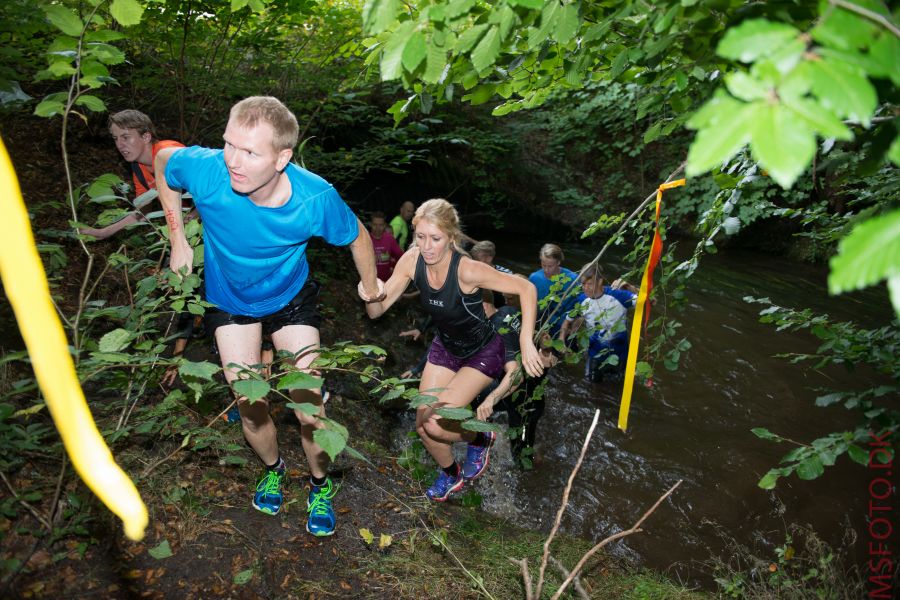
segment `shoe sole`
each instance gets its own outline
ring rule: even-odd
[[[307,523],[306,527],[306,531],[312,535],[319,537],[327,537],[333,535],[335,532],[335,528],[327,532],[314,532],[309,529],[309,524]]]
[[[270,509],[257,505],[255,501],[252,501],[252,506],[258,511],[271,516],[276,516],[280,511],[280,507],[276,510],[274,512]]]
[[[443,496],[439,497],[434,497],[428,496],[432,501],[439,502],[444,502],[454,493],[460,490],[464,487],[466,480],[462,477],[459,482],[453,486],[451,486]]]

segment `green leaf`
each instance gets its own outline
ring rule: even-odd
[[[869,51],[869,56],[873,64],[869,74],[870,76],[890,78],[895,86],[900,86],[900,52],[900,40],[890,32],[884,31],[871,47]]]
[[[399,0],[367,0],[364,5],[362,14],[364,31],[370,35],[375,35],[385,30],[395,21],[400,5]]]
[[[407,406],[411,409],[415,409],[423,405],[429,405],[434,403],[438,401],[438,397],[426,394],[418,394],[409,400]]]
[[[725,83],[728,90],[732,95],[742,100],[749,102],[766,97],[769,92],[769,88],[761,81],[743,71],[734,71],[725,76]]]
[[[530,29],[527,44],[530,50],[542,44],[556,28],[559,11],[561,4],[558,2],[544,2],[542,7],[541,18],[539,27]]]
[[[362,538],[366,544],[371,545],[374,541],[374,536],[370,530],[365,528],[359,529],[359,533]]]
[[[817,61],[810,62],[808,67],[812,91],[821,101],[824,106],[830,109],[839,116],[857,120],[867,127],[877,104],[877,95],[874,88],[859,68],[842,61],[829,58],[824,58]]]
[[[236,12],[244,8],[249,4],[249,0],[231,0],[231,6],[230,8],[231,12]]]
[[[774,434],[765,428],[753,428],[751,431],[758,437],[762,439],[780,442],[781,440],[780,436]]]
[[[891,145],[888,154],[889,159],[896,165],[900,167],[900,135],[896,136]]]
[[[541,9],[544,5],[544,0],[507,0],[507,3],[512,6],[520,6],[531,9]]]
[[[332,430],[326,429],[316,429],[313,435],[315,443],[317,444],[328,454],[332,461],[335,460],[338,455],[346,447],[346,438],[342,436],[338,433]]]
[[[734,101],[729,102],[713,99],[694,117],[698,117],[702,114],[707,124],[698,133],[691,145],[688,154],[687,177],[693,177],[720,165],[731,157],[750,141],[757,115],[762,105],[760,103],[744,104]],[[710,113],[704,112],[708,107],[712,109]]]
[[[134,335],[126,329],[118,328],[107,333],[102,337],[99,343],[99,350],[102,352],[118,352],[124,349],[128,344]]]
[[[65,108],[63,102],[52,100],[43,100],[35,108],[34,113],[36,116],[45,117],[51,117],[64,112]]]
[[[786,107],[815,131],[823,137],[844,140],[853,140],[853,132],[845,125],[826,107],[812,99],[804,98],[796,98],[783,101]]]
[[[490,422],[473,419],[462,422],[461,427],[464,429],[469,431],[480,432],[494,431],[499,433],[501,430],[500,426]]]
[[[443,407],[435,409],[435,413],[444,418],[461,421],[470,418],[474,415],[473,411],[467,408],[457,407]]]
[[[320,415],[320,407],[311,403],[298,403],[290,402],[285,404],[285,407],[297,411],[309,416],[316,417]]]
[[[380,72],[382,80],[386,81],[400,78],[402,71],[402,60],[403,52],[407,42],[413,31],[415,23],[411,21],[407,21],[400,25],[400,27],[391,35],[386,43],[381,56],[380,67]]]
[[[824,467],[822,462],[818,456],[813,456],[801,462],[797,465],[796,470],[797,474],[800,479],[807,480],[815,479],[824,473]]]
[[[855,462],[864,466],[868,466],[869,460],[869,455],[866,450],[855,444],[849,444],[847,449],[849,457]]]
[[[432,37],[431,43],[427,46],[426,67],[422,79],[428,83],[438,83],[443,75],[444,69],[447,62],[447,53],[444,47],[436,45]]]
[[[51,23],[67,35],[78,37],[81,35],[84,28],[84,24],[79,16],[72,10],[60,5],[44,6],[44,11]]]
[[[251,402],[264,398],[269,392],[271,388],[268,382],[251,379],[241,379],[233,382],[232,386],[234,390],[238,395],[246,397]]]
[[[579,4],[574,2],[564,5],[559,13],[557,24],[552,37],[561,44],[566,44],[573,38],[578,29],[580,24],[579,13]]]
[[[402,53],[402,66],[409,72],[413,72],[419,66],[426,56],[426,44],[424,36],[418,31],[414,31],[407,41]]]
[[[875,23],[862,16],[858,15],[838,6],[830,4],[823,14],[817,25],[811,32],[812,38],[823,45],[848,50],[866,47],[870,44],[877,28]],[[865,4],[857,0],[849,0],[855,4]]]
[[[121,353],[94,352],[90,354],[93,359],[105,362],[116,363],[127,363],[133,359],[129,354]]]
[[[233,583],[237,585],[243,585],[247,583],[252,580],[254,574],[252,569],[247,569],[234,575],[233,579]]]
[[[82,95],[77,98],[75,102],[76,105],[82,105],[94,112],[102,112],[106,111],[106,105],[101,99],[91,95]]]
[[[716,50],[717,54],[722,57],[747,63],[753,62],[760,58],[771,54],[798,36],[800,32],[792,26],[782,23],[771,22],[764,19],[754,19],[745,21],[736,27],[732,27],[725,33]]]
[[[277,384],[276,389],[281,390],[304,389],[319,389],[323,383],[323,378],[315,376],[305,372],[293,371],[281,376]]]
[[[775,489],[776,483],[780,476],[779,470],[773,469],[768,472],[764,477],[760,479],[758,483],[758,487],[765,489]]]
[[[769,173],[774,180],[785,189],[790,188],[796,180],[807,168],[816,152],[815,134],[808,128],[805,122],[796,118],[793,112],[779,104],[764,104],[758,112],[753,128],[751,144],[752,154]]]
[[[493,26],[486,33],[475,48],[471,55],[472,63],[476,70],[480,72],[492,65],[495,61],[499,53],[500,47],[499,27]]]
[[[144,10],[144,8],[138,0],[113,0],[110,6],[110,12],[114,19],[121,25],[126,27],[136,25],[140,23]]]
[[[628,63],[628,49],[623,49],[612,61],[609,75],[610,79],[615,79],[624,71]]]
[[[470,28],[461,34],[457,40],[454,51],[459,54],[465,54],[478,42],[484,32],[489,26],[485,24],[479,24]]]
[[[837,254],[830,259],[830,273],[828,279],[829,292],[833,295],[862,288],[873,285],[886,278],[894,278],[900,276],[900,209],[895,209],[889,213],[868,219],[856,225],[849,234],[840,241]]]
[[[148,550],[148,554],[155,559],[159,560],[173,556],[173,553],[170,546],[168,540],[164,539],[160,544],[155,547]]]
[[[179,375],[182,377],[194,378],[206,380],[211,380],[213,376],[221,370],[219,366],[206,361],[195,362],[193,361],[187,361],[179,366]]]

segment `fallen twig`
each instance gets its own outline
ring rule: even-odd
[[[552,556],[550,556],[550,560],[563,575],[564,579],[568,580],[571,576],[570,572],[565,567],[559,560]],[[590,597],[582,585],[579,578],[576,575],[573,579],[575,589],[584,600],[590,600]]]

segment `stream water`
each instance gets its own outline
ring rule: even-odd
[[[838,369],[813,372],[773,355],[780,353],[814,351],[818,344],[810,334],[782,332],[757,320],[761,305],[744,303],[743,296],[769,297],[778,305],[826,312],[839,321],[852,319],[870,328],[888,323],[890,312],[883,287],[862,295],[830,298],[825,294],[825,269],[767,257],[707,255],[688,287],[689,306],[675,317],[683,323],[682,333],[693,344],[675,373],[658,364],[653,389],[636,386],[627,433],[616,428],[620,385],[587,383],[581,365],[557,367],[550,375],[546,413],[539,425],[535,469],[525,472],[512,467],[507,450],[501,446],[485,480],[476,484],[485,509],[526,527],[548,531],[555,517],[565,485],[597,408],[601,417],[574,486],[562,524],[562,531],[596,541],[631,526],[676,480],[684,483],[645,523],[644,531],[609,547],[613,553],[688,580],[705,579],[704,561],[734,552],[733,542],[760,550],[774,561],[774,547],[784,542],[787,524],[809,524],[824,540],[838,545],[849,528],[860,534],[850,558],[862,567],[870,473],[844,456],[819,479],[810,481],[782,477],[774,491],[761,490],[756,483],[791,447],[759,439],[750,430],[760,426],[793,439],[808,442],[821,435],[855,426],[855,416],[842,408],[815,408],[816,388],[849,389],[866,386],[872,376]],[[525,274],[538,268],[538,245],[498,239],[498,263]],[[596,253],[594,248],[567,246],[565,266],[576,271]],[[603,262],[608,276],[614,276],[621,268],[614,258]]]

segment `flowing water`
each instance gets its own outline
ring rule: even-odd
[[[586,383],[580,365],[558,367],[550,374],[546,412],[539,425],[535,469],[523,472],[511,467],[507,450],[501,446],[485,480],[477,484],[487,510],[523,526],[548,531],[555,517],[566,481],[575,463],[596,409],[601,417],[574,486],[562,524],[562,531],[597,541],[631,526],[676,480],[684,483],[645,523],[645,531],[609,547],[617,555],[694,580],[709,571],[701,564],[713,555],[728,554],[730,541],[763,549],[774,560],[773,546],[783,543],[787,524],[808,524],[827,541],[838,544],[849,527],[861,534],[853,560],[862,565],[869,473],[844,456],[817,481],[781,478],[775,491],[761,490],[756,483],[792,447],[759,439],[750,430],[760,426],[805,443],[828,432],[853,428],[855,416],[842,408],[815,408],[816,388],[852,389],[866,386],[873,376],[836,369],[812,372],[773,355],[786,352],[812,353],[819,344],[807,333],[776,332],[773,326],[757,322],[762,305],[744,303],[743,296],[768,297],[781,306],[825,311],[838,321],[852,319],[869,328],[888,323],[890,312],[883,287],[863,295],[827,298],[824,269],[766,257],[717,255],[706,257],[688,287],[689,306],[675,317],[683,323],[682,333],[694,346],[683,358],[677,373],[658,365],[653,388],[635,387],[627,434],[616,429],[620,385]],[[538,268],[537,244],[498,240],[498,263],[526,274]],[[565,266],[576,271],[594,255],[594,249],[567,246]],[[613,277],[621,266],[615,260],[603,261],[607,276]]]

